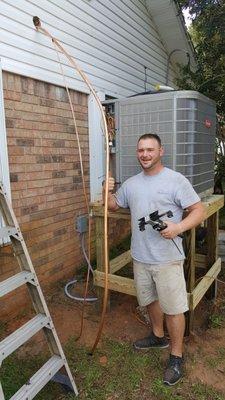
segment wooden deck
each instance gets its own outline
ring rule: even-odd
[[[218,210],[224,206],[224,196],[220,195],[212,195],[202,199],[206,209],[206,218],[204,223],[207,230],[207,248],[204,254],[197,254],[195,247],[195,228],[185,233],[184,244],[186,248],[186,258],[185,262],[186,280],[189,304],[189,311],[187,320],[186,335],[193,329],[194,311],[196,307],[205,294],[212,299],[215,297],[215,291],[216,279],[221,269],[221,260],[218,256]],[[136,297],[136,292],[133,279],[115,275],[116,272],[132,261],[130,250],[109,261],[109,265],[108,284],[109,290],[117,291],[131,295]],[[105,276],[103,261],[103,237],[104,233],[103,228],[103,220],[104,210],[101,204],[96,203],[92,205],[92,213],[96,221],[96,246],[97,268],[94,274],[94,284],[99,287],[104,288]],[[111,218],[130,220],[130,215],[129,210],[124,209],[120,209],[115,212],[108,212],[108,217]],[[201,268],[201,278],[196,281],[196,268]]]

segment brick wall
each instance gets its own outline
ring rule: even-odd
[[[75,266],[82,264],[83,258],[80,249],[80,243],[79,238],[74,229],[74,223],[76,216],[86,212],[84,201],[76,137],[73,122],[65,88],[8,73],[3,71],[4,98],[10,174],[13,208],[18,220],[29,250],[36,271],[41,283],[46,284],[72,276]],[[86,186],[89,194],[88,120],[87,95],[73,91],[71,91],[71,95],[80,136],[81,146],[84,151],[84,167]],[[9,255],[5,255],[1,272],[4,277],[16,272],[15,265]]]
[[[13,208],[18,220],[39,279],[44,288],[51,283],[72,278],[76,268],[84,263],[82,253],[80,249],[80,239],[74,228],[74,223],[78,215],[86,213],[82,185],[76,137],[67,95],[65,89],[57,86],[32,79],[4,72],[3,76],[4,96],[10,175]],[[77,121],[84,161],[84,168],[86,187],[89,196],[89,159],[87,95],[71,90],[71,95]],[[23,287],[2,300],[1,314],[7,314],[9,305],[11,314],[26,305],[27,299]],[[0,272],[0,281],[16,273],[18,268],[7,245],[2,252]],[[111,241],[118,239],[127,231],[127,223],[123,221],[117,222],[110,223]],[[94,251],[94,236],[92,242],[92,254]]]

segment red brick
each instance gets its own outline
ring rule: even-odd
[[[4,90],[4,99],[8,100],[19,101],[21,100],[21,93],[18,93],[11,90]]]
[[[21,228],[35,264],[40,278],[44,285],[70,275],[83,261],[78,235],[75,231],[74,222],[77,215],[86,212],[80,174],[80,168],[77,143],[72,116],[65,89],[60,87],[17,75],[3,72],[5,106],[7,121],[7,131],[10,169],[12,184],[12,198],[14,210],[21,224]],[[81,146],[85,152],[88,148],[88,122],[87,95],[71,91],[71,94],[80,135]],[[0,274],[5,275],[15,272],[15,258],[10,265],[10,258],[4,257],[4,263],[0,270]],[[85,172],[89,173],[89,162],[84,162]],[[24,303],[24,295],[19,295],[18,302]],[[89,177],[85,177],[88,186]]]

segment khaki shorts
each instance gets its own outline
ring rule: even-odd
[[[164,313],[170,315],[174,315],[186,312],[188,309],[186,286],[183,269],[183,261],[179,261],[163,264],[146,264],[133,260],[134,278],[137,294],[138,303],[142,306],[146,306],[155,301],[158,300]]]

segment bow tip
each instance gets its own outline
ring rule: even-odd
[[[37,28],[41,27],[41,22],[38,16],[34,16],[33,19],[34,26]]]

